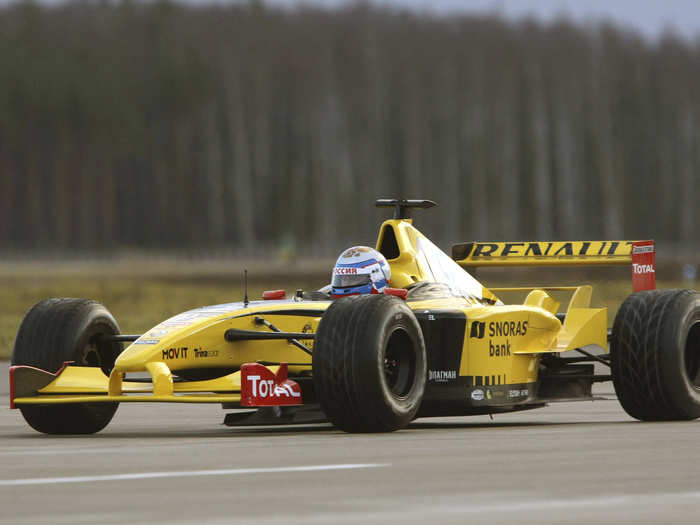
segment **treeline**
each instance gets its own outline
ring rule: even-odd
[[[302,255],[330,254],[351,243],[372,243],[381,213],[370,208],[376,197],[432,198],[441,207],[418,215],[423,229],[444,244],[457,240],[518,239],[654,238],[688,246],[698,245],[700,137],[700,47],[669,36],[651,44],[637,34],[611,26],[579,27],[563,21],[549,26],[530,22],[508,23],[494,17],[428,17],[360,5],[336,11],[307,8],[275,10],[261,4],[197,7],[166,3],[68,3],[50,8],[24,3],[0,8],[0,251],[65,250],[177,249],[252,255],[271,247]]]

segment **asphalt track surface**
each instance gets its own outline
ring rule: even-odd
[[[19,411],[10,411],[6,401],[0,409],[0,523],[228,523],[235,522],[282,523],[644,523],[696,522],[700,513],[700,422],[640,423],[628,417],[611,394],[612,386],[603,385],[601,393],[608,393],[613,400],[554,404],[542,409],[508,415],[418,420],[402,431],[379,435],[347,435],[326,425],[234,429],[221,425],[224,412],[216,405],[121,405],[112,423],[102,433],[85,437],[56,437],[37,434],[25,424]],[[0,396],[8,401],[7,380],[0,381]],[[6,377],[7,363],[0,363],[0,372]]]

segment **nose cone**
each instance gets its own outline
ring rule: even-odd
[[[147,363],[159,360],[161,349],[157,343],[147,343],[139,340],[125,349],[117,358],[115,362],[115,370],[123,372],[133,371],[142,371],[146,370],[145,364]]]

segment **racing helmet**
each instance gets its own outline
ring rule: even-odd
[[[334,298],[359,294],[382,293],[388,285],[391,275],[391,269],[384,256],[374,249],[363,246],[355,246],[344,251],[337,260],[332,272],[331,293]]]

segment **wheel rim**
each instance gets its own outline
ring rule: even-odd
[[[109,327],[102,326],[97,329],[97,333],[92,334],[80,352],[80,366],[100,367],[108,377],[113,367],[115,358],[121,350],[121,345],[117,343],[106,342],[100,341],[100,337],[105,334],[114,335],[114,331]]]
[[[396,329],[388,339],[384,355],[384,376],[388,387],[392,395],[397,398],[405,398],[411,390],[415,382],[416,365],[415,346],[408,333],[402,329]]]
[[[687,377],[689,381],[696,389],[700,389],[700,321],[696,321],[689,331],[684,351],[685,357],[684,359]]]
[[[102,358],[98,347],[95,341],[91,341],[83,348],[82,355],[82,365],[87,366],[94,367],[98,367],[102,368]]]

